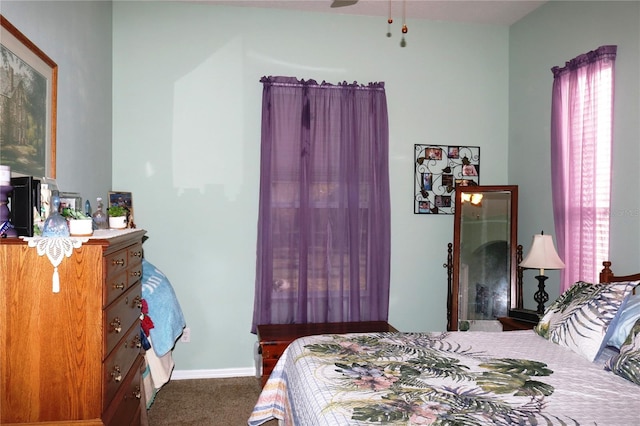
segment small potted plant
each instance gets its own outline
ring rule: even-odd
[[[69,232],[71,236],[89,236],[93,234],[93,223],[92,218],[88,216],[82,212],[72,208],[65,207],[62,211],[61,215],[66,218],[69,228]]]
[[[113,229],[123,229],[127,227],[127,217],[128,211],[125,207],[117,205],[113,205],[108,207],[107,211],[109,219],[109,227]]]

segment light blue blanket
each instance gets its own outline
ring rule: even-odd
[[[145,259],[142,262],[143,269],[142,284],[142,297],[146,300],[148,307],[148,315],[154,323],[154,327],[149,332],[151,339],[153,348],[159,357],[163,356],[173,348],[177,339],[181,334],[186,324],[181,308],[177,299],[173,288],[166,276],[159,270]]]

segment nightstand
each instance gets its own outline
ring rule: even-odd
[[[497,320],[499,320],[503,327],[503,331],[526,330],[531,330],[537,323],[522,320],[510,317],[501,317]]]

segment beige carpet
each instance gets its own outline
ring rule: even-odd
[[[247,425],[247,421],[261,391],[260,380],[254,377],[240,377],[236,378],[185,380],[173,380],[166,384],[158,393],[153,404],[148,412],[149,426],[242,426]],[[277,426],[277,420],[270,420],[264,426]]]

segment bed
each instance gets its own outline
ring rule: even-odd
[[[248,422],[252,426],[277,418],[280,425],[313,426],[336,425],[539,425],[639,425],[640,419],[640,295],[633,292],[640,281],[640,274],[616,277],[607,264],[599,285],[578,282],[550,305],[535,329],[496,333],[487,332],[373,333],[310,336],[294,340],[284,352],[261,393]]]
[[[181,308],[170,281],[158,268],[143,258],[142,263],[142,304],[141,335],[142,345],[145,350],[145,369],[142,375],[143,388],[146,407],[148,409],[152,404],[158,391],[169,381],[175,364],[172,355],[172,351],[186,324]]]

